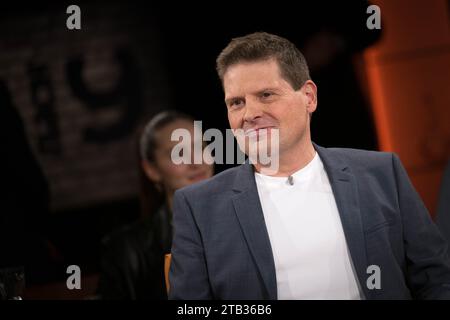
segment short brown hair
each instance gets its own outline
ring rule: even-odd
[[[216,61],[216,67],[219,77],[223,84],[223,78],[225,73],[230,66],[242,62],[253,62],[266,60],[275,58],[278,63],[281,72],[281,76],[296,90],[302,87],[305,82],[310,79],[309,70],[304,56],[294,44],[285,38],[275,35],[263,32],[257,32],[245,36],[232,39],[225,49],[220,53]]]

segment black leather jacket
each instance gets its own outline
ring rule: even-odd
[[[138,221],[117,231],[106,237],[103,241],[103,251],[101,263],[101,273],[97,293],[100,299],[167,299],[164,277],[164,254],[170,252],[172,237],[171,215],[165,206],[159,209],[155,214]]]

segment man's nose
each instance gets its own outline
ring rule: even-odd
[[[256,101],[247,101],[245,108],[244,121],[248,122],[252,122],[261,117],[262,115],[262,106]]]

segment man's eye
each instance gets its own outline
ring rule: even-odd
[[[267,98],[273,95],[272,94],[271,92],[263,92],[262,95],[263,98]]]
[[[243,103],[242,100],[236,99],[238,100],[235,100],[231,101],[230,106],[233,107],[239,106]]]

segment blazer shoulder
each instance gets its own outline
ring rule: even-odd
[[[352,168],[364,170],[364,171],[371,170],[382,170],[388,168],[392,168],[394,159],[398,157],[394,153],[390,152],[375,151],[358,149],[344,148],[330,148],[326,150],[342,159],[352,167]]]

